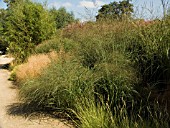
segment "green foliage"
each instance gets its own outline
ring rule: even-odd
[[[49,53],[50,51],[54,51],[58,52],[60,49],[60,44],[61,46],[60,41],[60,39],[50,39],[52,40],[48,40],[43,42],[37,46],[36,45],[35,52],[36,54],[41,53]]]
[[[99,9],[98,14],[96,17],[97,20],[107,19],[118,20],[126,18],[130,18],[133,11],[133,5],[128,1],[130,0],[122,0],[124,1],[116,2],[110,2],[112,3],[105,5],[107,4],[103,5],[101,9]]]
[[[7,80],[13,81],[16,81],[16,71],[18,67],[16,65],[12,70],[10,76],[11,77]]]
[[[50,51],[54,51],[59,52],[61,49],[65,51],[63,52],[69,52],[73,50],[74,48],[75,50],[75,45],[76,43],[70,39],[64,38],[65,39],[57,38],[53,38],[55,39],[47,40],[43,42],[37,46],[36,45],[35,52],[36,54],[41,53],[49,53]]]
[[[50,11],[55,20],[56,26],[57,29],[62,28],[69,24],[73,22],[75,22],[75,20],[74,16],[72,12],[71,13],[67,12],[65,8],[63,7],[61,9],[60,7],[57,11],[55,8],[52,8]]]
[[[8,15],[6,19],[5,20],[5,25],[4,30],[5,28],[5,33],[4,35],[9,44],[9,48],[8,51],[12,54],[13,54],[16,59],[20,62],[24,61],[29,54],[31,53],[35,46],[36,45],[40,43],[44,40],[48,39],[52,36],[55,31],[55,27],[54,26],[55,24],[53,20],[50,16],[48,11],[40,4],[31,2],[32,1],[26,0],[22,0],[24,1],[18,1],[14,2],[10,8],[8,8],[7,15]]]

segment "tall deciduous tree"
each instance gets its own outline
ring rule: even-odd
[[[112,2],[109,4],[104,5],[101,7],[102,8],[98,10],[98,15],[96,17],[97,20],[106,19],[120,20],[122,19],[131,17],[131,15],[133,12],[133,4],[130,3],[130,0],[122,0],[124,1],[116,2]]]
[[[4,31],[5,40],[7,40],[9,44],[9,49],[8,51],[14,55],[19,61],[23,61],[31,52],[37,44],[41,43],[44,40],[48,39],[52,36],[55,31],[55,23],[52,17],[50,17],[49,12],[49,11],[45,9],[42,5],[38,3],[34,3],[29,0],[16,0],[14,3],[14,0],[11,4],[9,1],[9,6],[7,10],[7,16],[5,20],[5,24]]]

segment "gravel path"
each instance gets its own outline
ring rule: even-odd
[[[1,69],[1,67],[0,68],[0,128],[69,128],[71,127],[62,122],[56,119],[48,117],[41,117],[40,119],[40,116],[32,118],[26,117],[25,117],[21,114],[21,110],[18,114],[16,110],[15,112],[16,107],[16,103],[17,105],[19,102],[17,97],[18,91],[18,89],[9,81],[8,80],[10,73],[10,72],[4,69]],[[0,60],[0,67],[1,65],[2,65]]]

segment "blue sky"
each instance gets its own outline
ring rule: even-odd
[[[64,7],[69,11],[71,11],[75,14],[76,18],[78,18],[82,20],[86,20],[93,19],[96,14],[97,14],[97,10],[104,4],[107,4],[114,1],[121,1],[119,0],[33,0],[44,3],[43,2],[47,1],[48,8],[49,7],[54,7],[58,8],[63,6]],[[161,17],[162,15],[162,9],[161,0],[132,0],[132,2],[134,5],[135,12],[135,16],[136,16],[139,18],[151,19],[157,17]],[[3,2],[3,0],[0,0],[0,8],[5,8],[6,6]]]

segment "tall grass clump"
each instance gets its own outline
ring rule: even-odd
[[[161,20],[161,21],[157,20],[148,22],[146,21],[124,21],[120,22],[118,21],[108,22],[110,21],[103,22],[91,23],[87,23],[83,25],[74,25],[65,29],[63,36],[77,41],[79,46],[76,53],[80,59],[83,65],[92,68],[96,65],[100,63],[111,61],[111,56],[117,52],[122,54],[126,57],[130,59],[131,63],[136,70],[139,79],[141,83],[138,87],[144,88],[146,87],[151,89],[164,90],[169,86],[170,70],[169,50],[170,45],[169,42],[169,19]]]
[[[34,52],[37,54],[46,53],[50,53],[48,52],[54,51],[59,52],[61,49],[65,51],[65,52],[69,52],[73,50],[76,44],[75,41],[74,41],[70,39],[64,38],[64,39],[60,37],[55,37],[55,38],[48,40],[47,40],[43,42],[37,46],[36,47]]]
[[[81,24],[73,24],[73,26],[69,26],[68,28],[64,29],[63,36],[73,40],[77,42],[77,50],[75,50],[75,55],[81,60],[83,65],[88,67],[91,68],[96,64],[101,62],[111,61],[110,59],[115,52],[117,52],[125,55],[124,53],[126,46],[125,42],[128,41],[126,38],[128,31],[132,29],[132,24],[129,22],[112,22],[108,21],[108,22],[89,23]]]
[[[115,126],[115,121],[113,120],[111,111],[107,110],[106,109],[104,106],[96,106],[94,101],[92,100],[89,101],[88,99],[82,99],[82,102],[77,104],[76,108],[77,108],[76,116],[77,116],[80,121],[75,123],[77,124],[76,125],[81,128],[106,128]]]
[[[87,95],[89,94],[89,98],[91,96],[89,93],[91,92],[92,88],[90,84],[87,84],[90,77],[91,77],[91,73],[80,65],[76,61],[72,60],[64,60],[62,59],[57,61],[53,61],[49,66],[49,67],[44,70],[39,77],[32,79],[30,79],[23,84],[20,88],[20,96],[22,100],[29,104],[34,104],[40,108],[38,109],[43,109],[47,108],[53,110],[61,110],[66,111],[69,109],[73,109],[78,100],[81,99],[82,94],[83,95]]]
[[[50,64],[53,59],[58,59],[57,54],[54,52],[52,52],[48,54],[39,54],[33,55],[28,58],[27,62],[17,66],[14,72],[12,72],[16,75],[15,77],[17,78],[15,78],[17,82],[27,81],[25,80],[38,77],[45,68]]]
[[[115,21],[117,22],[102,22],[92,23],[78,24],[74,24],[65,29],[63,33],[63,36],[78,42],[77,43],[77,48],[74,52],[74,54],[80,61],[82,65],[90,70],[95,74],[96,81],[93,83],[94,89],[95,102],[100,105],[102,101],[110,107],[110,111],[114,114],[115,110],[114,107],[118,108],[122,108],[125,101],[126,106],[125,110],[126,110],[128,119],[133,122],[140,118],[135,118],[135,115],[139,115],[143,121],[143,125],[148,127],[160,127],[164,120],[162,115],[162,111],[166,111],[166,107],[162,103],[163,98],[160,92],[164,92],[168,85],[169,81],[169,39],[169,27],[168,21],[156,21],[140,23],[135,20],[131,22],[128,21],[124,22]],[[155,109],[155,104],[156,100],[160,106],[160,111],[157,111],[157,106]],[[168,127],[168,120],[166,117],[165,127]],[[155,125],[150,125],[154,120]],[[129,117],[129,112],[133,113]],[[161,95],[160,99],[157,97]],[[161,115],[160,117],[157,115]]]
[[[77,112],[74,114],[78,117],[79,121],[76,121],[75,124],[80,128],[126,128],[158,128],[162,127],[167,128],[169,127],[168,123],[168,119],[166,113],[159,109],[159,106],[155,105],[155,108],[153,109],[150,108],[150,105],[147,106],[148,117],[142,117],[141,112],[143,108],[142,104],[141,107],[141,108],[133,114],[129,115],[129,111],[127,109],[127,105],[125,100],[121,99],[123,104],[124,105],[116,105],[114,110],[111,110],[109,106],[103,102],[102,105],[99,106],[99,105],[96,106],[94,101],[92,100],[89,101],[88,99],[82,99],[82,102],[77,104]],[[132,104],[133,108],[132,109],[136,107]]]
[[[116,25],[116,22],[107,22],[111,24],[109,24],[102,22],[98,23],[88,23],[84,25],[80,26],[75,25],[75,28],[65,28],[63,36],[77,41],[77,52],[75,49],[74,54],[80,61],[82,65],[92,71],[95,76],[95,82],[93,83],[94,87],[95,95],[97,102],[101,100],[108,102],[110,106],[116,105],[119,101],[120,97],[127,99],[127,102],[132,99],[132,95],[136,91],[132,89],[135,85],[139,83],[140,79],[138,76],[138,74],[133,67],[133,65],[125,52],[125,45],[120,37],[120,42],[117,41],[117,33],[122,34],[124,37],[123,32],[128,31],[132,24],[124,22],[118,22]]]
[[[136,32],[137,34],[134,33],[135,37],[131,42],[129,46],[129,51],[127,52],[130,52],[131,60],[135,62],[135,66],[138,67],[138,71],[140,72],[142,79],[143,86],[151,86],[160,90],[166,89],[168,84],[168,80],[170,76],[169,67],[170,62],[169,57],[169,50],[170,46],[169,41],[169,24],[165,21],[153,21],[147,25],[143,26],[142,25],[137,27]]]

